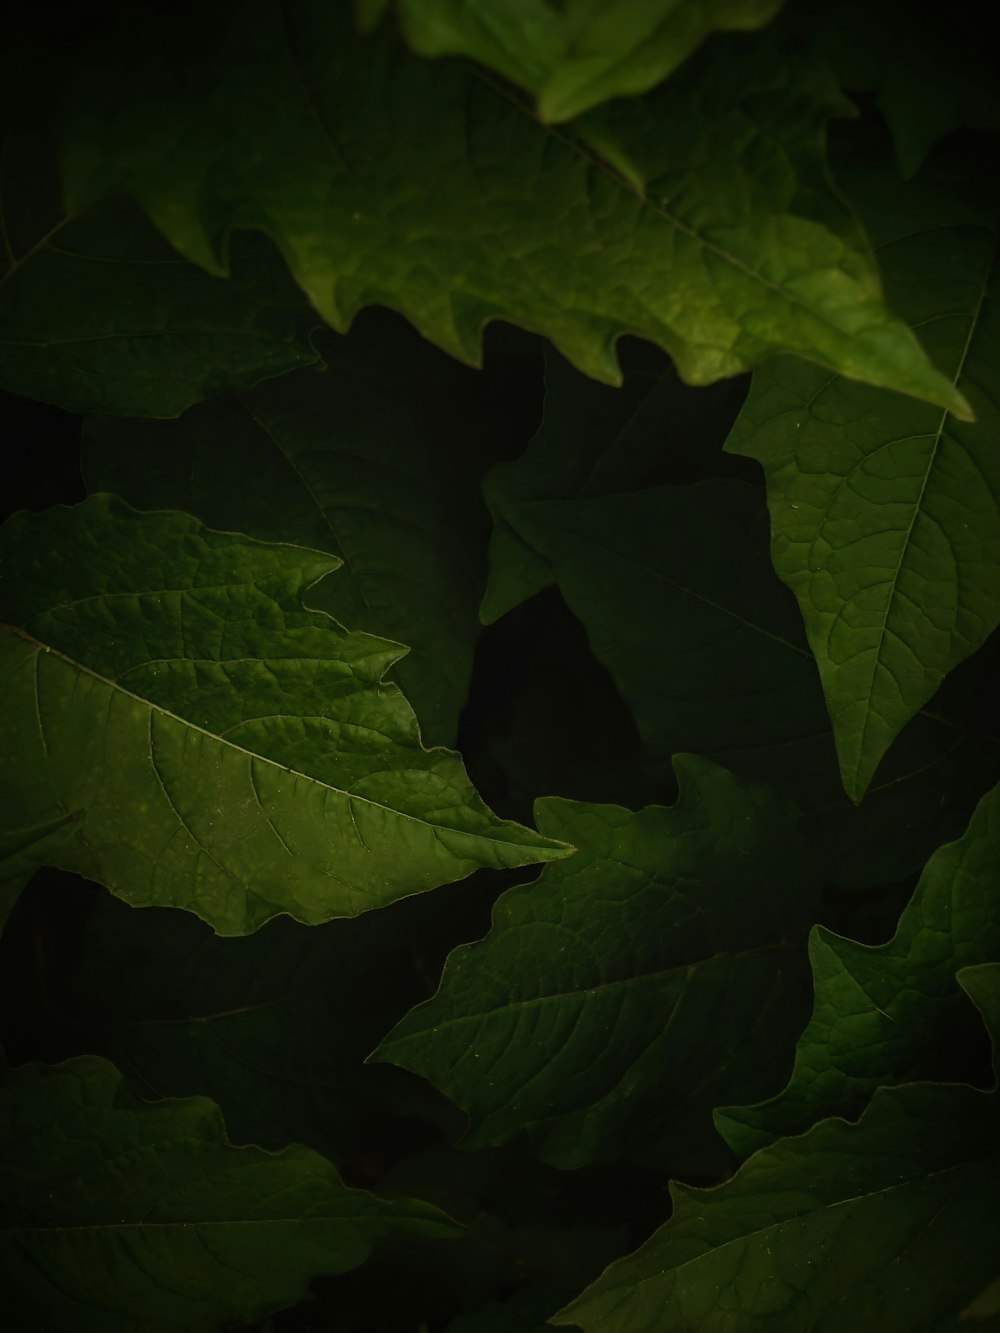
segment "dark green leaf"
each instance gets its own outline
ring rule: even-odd
[[[468,874],[478,866],[521,865],[564,852],[533,832],[496,819],[475,794],[456,754],[421,748],[414,714],[382,674],[401,654],[399,644],[344,631],[327,614],[302,609],[302,592],[338,564],[331,555],[211,532],[179,512],[140,514],[105,495],[78,506],[11,518],[2,531],[6,559],[19,575],[5,590],[3,648],[6,848],[13,872],[53,862],[98,880],[134,904],[185,906],[226,934],[247,933],[281,911],[309,922],[357,912]]]
[[[388,39],[355,35],[347,7],[319,0],[257,1],[201,11],[196,45],[183,24],[165,28],[158,11],[128,6],[121,24],[102,27],[96,49],[76,51],[61,124],[70,204],[122,190],[140,202],[178,251],[218,273],[224,270],[227,239],[233,227],[258,227],[273,239],[321,316],[342,331],[364,304],[382,303],[403,312],[424,335],[461,359],[478,360],[482,327],[497,317],[545,334],[577,366],[600,379],[617,380],[614,341],[625,331],[648,337],[669,351],[684,379],[701,384],[737,372],[772,353],[797,351],[832,369],[967,412],[963,397],[929,363],[909,329],[887,313],[867,242],[829,180],[824,153],[826,123],[851,111],[829,75],[770,43],[730,37],[655,94],[618,105],[606,133],[635,168],[629,180],[574,139],[546,130],[517,102],[464,62],[422,62]]]
[[[489,580],[481,608],[482,621],[489,624],[554,580],[553,569],[519,531],[517,505],[524,501],[583,499],[631,491],[665,482],[692,481],[720,475],[755,479],[748,467],[721,453],[721,446],[741,400],[743,382],[734,380],[696,391],[681,384],[664,356],[647,344],[629,345],[622,354],[627,373],[620,389],[612,389],[578,374],[557,354],[547,352],[544,413],[541,425],[522,457],[496,465],[485,477],[484,491],[494,518]]]
[[[493,930],[484,942],[459,949],[448,962],[438,996],[409,1013],[380,1046],[378,1056],[421,1073],[469,1112],[473,1125],[469,1146],[495,1145],[527,1129],[545,1161],[566,1168],[621,1154],[653,1163],[684,1161],[710,1171],[719,1158],[709,1116],[726,1087],[764,1086],[775,1069],[785,1067],[805,1000],[802,941],[814,900],[814,879],[792,809],[762,788],[746,785],[707,762],[688,756],[677,760],[682,795],[677,806],[638,812],[546,798],[536,805],[539,826],[580,849],[564,868],[549,868],[538,882],[510,890],[496,903]]]
[[[388,1066],[364,1066],[364,1059],[405,1012],[433,990],[449,947],[486,927],[489,884],[464,883],[430,894],[415,895],[384,910],[308,928],[281,915],[250,936],[222,939],[193,914],[160,908],[134,909],[103,892],[97,893],[68,962],[59,955],[60,924],[50,918],[54,895],[32,884],[17,917],[8,923],[3,958],[3,1040],[14,1061],[38,1054],[52,1059],[84,1052],[105,1055],[121,1069],[138,1095],[149,1097],[207,1095],[220,1106],[231,1141],[277,1149],[294,1140],[329,1156],[354,1184],[376,1180],[395,1157],[433,1132],[417,1115],[439,1121],[444,1101],[413,1076]]]
[[[781,1329],[783,1333],[882,1333],[885,1328],[954,1330],[959,1313],[995,1275],[1000,1242],[1000,1173],[998,1096],[963,1085],[918,1084],[878,1090],[857,1124],[827,1119],[801,1137],[782,1140],[754,1154],[732,1180],[710,1191],[673,1185],[674,1215],[639,1251],[619,1261],[552,1321],[602,1333],[641,1333],[697,1329],[712,1333],[755,1327]],[[995,1044],[1000,1028],[1000,964],[964,970],[960,981],[981,1009]]]
[[[876,240],[890,293],[928,344],[934,358],[975,405],[974,426],[903,397],[823,374],[800,360],[777,360],[760,370],[726,448],[760,460],[767,476],[775,569],[797,596],[834,726],[844,786],[851,798],[860,800],[886,750],[904,724],[931,698],[946,673],[981,644],[1000,619],[1000,454],[997,450],[1000,336],[997,308],[995,218],[955,182],[901,186],[888,172],[854,173],[848,178]]]
[[[752,462],[720,453],[741,389],[735,384],[696,390],[680,385],[647,350],[632,356],[622,392],[594,384],[551,357],[543,425],[521,460],[496,466],[487,476],[486,491],[496,522],[483,618],[492,619],[553,578],[635,716],[649,764],[661,780],[669,780],[669,757],[680,750],[706,754],[735,772],[772,783],[815,814],[814,826],[827,851],[828,879],[863,884],[897,879],[918,869],[939,842],[962,831],[978,795],[997,778],[997,748],[986,715],[993,692],[988,663],[980,685],[972,662],[955,685],[965,703],[979,697],[979,711],[942,698],[906,728],[864,805],[856,810],[844,796],[821,687],[792,597],[781,588],[769,561],[763,489],[745,479]]]
[[[956,0],[947,6],[913,5],[906,0],[882,0],[878,7],[856,0],[843,0],[823,8],[789,7],[789,21],[799,24],[804,44],[835,69],[844,89],[873,96],[890,132],[896,159],[903,176],[914,176],[937,141],[965,123],[982,129],[1000,128],[1000,103],[997,98],[989,10],[977,0]]]
[[[244,532],[256,538],[297,542],[342,558],[343,570],[311,593],[311,604],[351,627],[405,643],[412,649],[393,670],[430,744],[453,744],[459,712],[465,701],[478,625],[476,605],[482,586],[488,523],[479,492],[482,469],[498,454],[497,444],[481,419],[486,405],[475,397],[474,376],[393,318],[363,319],[347,338],[325,337],[320,342],[329,371],[323,376],[305,372],[194,408],[175,423],[93,421],[85,433],[85,470],[91,490],[112,490],[141,508],[179,508],[218,529]]]
[[[596,499],[507,503],[505,513],[518,533],[552,570],[568,605],[586,627],[594,654],[607,666],[635,716],[649,761],[663,770],[677,751],[704,753],[749,776],[771,780],[808,804],[829,795],[835,776],[827,721],[815,666],[802,639],[793,601],[774,576],[767,554],[766,517],[758,488],[736,480],[709,480],[689,486],[660,487]]]
[[[46,144],[29,134],[13,132],[3,138],[0,165],[0,341],[3,352],[0,386],[78,412],[101,411],[167,417],[220,390],[248,387],[262,379],[319,360],[309,336],[319,321],[288,274],[280,255],[262,236],[242,234],[232,241],[230,280],[211,276],[172,249],[136,206],[120,199],[68,212],[56,189],[39,180],[39,163],[46,161]]]
[[[877,947],[867,947],[817,927],[809,941],[815,991],[814,1013],[799,1042],[791,1081],[781,1094],[756,1106],[727,1107],[717,1113],[716,1124],[741,1157],[778,1137],[802,1132],[823,1115],[857,1115],[877,1086],[921,1078],[962,1076],[969,1046],[957,1040],[968,1006],[955,981],[956,970],[1000,957],[1000,918],[995,893],[1000,881],[1000,786],[982,800],[963,838],[940,849],[931,859],[891,941]]]
[[[344,1272],[361,1264],[376,1243],[399,1236],[439,1237],[459,1233],[459,1226],[433,1206],[409,1198],[390,1202],[344,1186],[331,1163],[310,1150],[293,1145],[276,1154],[228,1144],[219,1110],[205,1098],[144,1104],[130,1093],[112,1065],[95,1057],[83,1057],[54,1069],[30,1065],[10,1076],[0,1094],[0,1132],[4,1162],[0,1195],[0,1255],[5,1317],[17,1328],[69,1329],[100,1333],[161,1333],[218,1329],[225,1319],[250,1320],[297,1302],[312,1276]]]

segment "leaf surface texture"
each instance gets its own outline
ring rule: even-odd
[[[958,1328],[957,1316],[995,1275],[1000,1228],[995,1202],[1000,1179],[997,1094],[958,1084],[915,1084],[877,1091],[858,1123],[827,1119],[801,1137],[782,1140],[754,1154],[733,1179],[709,1191],[672,1185],[674,1215],[639,1251],[613,1264],[587,1291],[552,1320],[594,1333],[644,1333],[650,1329],[719,1331],[758,1325],[800,1333],[849,1329],[870,1333],[885,1329],[887,1313],[900,1328]],[[996,1044],[1000,1023],[1000,964],[965,969],[960,980],[981,1010]]]
[[[484,575],[487,516],[479,494],[481,472],[499,446],[481,420],[487,406],[477,401],[476,373],[459,366],[394,319],[363,319],[347,338],[321,337],[327,373],[283,376],[248,392],[216,399],[191,410],[175,423],[92,420],[85,431],[85,470],[90,490],[112,490],[140,508],[181,508],[215,528],[242,532],[259,539],[294,541],[342,559],[340,574],[314,590],[309,602],[343,624],[407,644],[411,651],[392,669],[430,743],[452,744],[466,694],[479,622],[475,611]]]
[[[818,926],[809,941],[815,992],[814,1012],[799,1041],[792,1078],[782,1093],[756,1106],[722,1108],[715,1119],[733,1149],[743,1156],[778,1137],[802,1132],[823,1115],[855,1116],[877,1086],[920,1078],[961,1076],[968,1046],[956,1040],[969,1006],[954,977],[958,969],[991,961],[1000,956],[1000,928],[995,893],[1000,881],[1000,786],[982,799],[963,838],[942,848],[931,858],[890,942],[869,948]]]
[[[540,117],[546,121],[566,121],[613,97],[644,92],[670,74],[713,30],[751,29],[763,25],[777,13],[783,0],[706,0],[694,6],[679,0],[635,0],[627,4],[574,0],[558,9],[539,0],[431,0],[404,0],[397,9],[404,34],[415,51],[426,56],[462,54],[482,63],[535,95]]]
[[[9,1077],[0,1094],[0,1137],[4,1145],[0,1215],[0,1270],[4,1278],[5,1313],[21,1327],[60,1327],[104,1333],[193,1333],[218,1329],[223,1320],[250,1321],[298,1301],[313,1276],[342,1273],[360,1265],[378,1242],[406,1236],[441,1237],[457,1234],[459,1226],[433,1206],[408,1198],[390,1202],[344,1186],[331,1162],[296,1144],[274,1154],[228,1144],[219,1110],[204,1097],[145,1104],[131,1094],[113,1065],[96,1057],[81,1057],[54,1069],[30,1064]]]
[[[542,128],[520,103],[463,62],[420,61],[390,39],[355,35],[347,7],[314,0],[256,0],[248,7],[211,9],[196,50],[157,23],[157,57],[136,50],[146,17],[131,9],[123,28],[102,30],[100,49],[79,57],[64,111],[63,158],[71,203],[123,191],[141,204],[181,254],[221,273],[232,227],[258,228],[272,238],[320,315],[343,331],[362,306],[379,302],[402,312],[423,334],[453,355],[476,362],[483,325],[497,317],[544,334],[580,369],[605,381],[619,378],[613,343],[625,331],[645,336],[668,350],[685,381],[703,383],[734,374],[768,355],[794,350],[838,371],[967,411],[961,395],[929,363],[906,325],[887,313],[868,243],[831,184],[824,156],[825,125],[850,110],[827,72],[790,57],[776,41],[747,47],[735,37],[647,98],[619,103],[606,128],[626,175],[572,136]]]
[[[402,1019],[377,1054],[422,1074],[468,1111],[473,1127],[469,1146],[495,1145],[526,1128],[546,1161],[565,1169],[604,1157],[638,1154],[650,1163],[684,1160],[696,1171],[713,1158],[709,1114],[724,1087],[766,1082],[766,1069],[784,1065],[803,1001],[801,941],[815,890],[812,870],[797,831],[795,813],[785,802],[689,755],[677,760],[682,795],[675,808],[650,807],[640,812],[547,798],[537,803],[539,827],[579,848],[564,868],[550,868],[538,882],[507,891],[496,904],[493,929],[484,942],[458,949],[449,960],[438,995]]]
[[[973,425],[905,398],[819,373],[799,360],[779,359],[760,369],[727,448],[760,460],[767,476],[774,566],[797,597],[832,717],[845,789],[855,801],[863,796],[884,753],[905,723],[929,700],[948,671],[978,648],[1000,619],[1000,469],[997,362],[1000,356],[995,217],[956,182],[914,182],[904,187],[875,169],[849,177],[876,239],[890,293],[926,342],[936,362],[974,404],[977,420]]]
[[[493,817],[475,793],[456,754],[421,748],[414,713],[381,676],[403,650],[386,640],[345,632],[328,615],[303,609],[302,592],[337,565],[328,554],[211,532],[191,517],[173,512],[141,514],[108,496],[97,496],[75,507],[15,516],[3,528],[5,560],[18,571],[4,598],[3,675],[9,699],[5,739],[9,765],[4,803],[14,868],[54,863],[98,880],[135,904],[186,907],[226,934],[248,933],[282,910],[308,923],[351,914],[463,876],[481,865],[515,865],[562,852],[534,833]]]

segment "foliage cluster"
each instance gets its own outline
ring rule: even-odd
[[[1000,314],[996,260],[999,111],[984,24],[975,6],[760,0],[222,0],[194,7],[95,0],[24,8],[2,56],[0,388],[12,496],[2,544],[0,1266],[4,1328],[51,1333],[320,1333],[653,1333],[1000,1328],[1000,731],[996,703],[1000,598]]]

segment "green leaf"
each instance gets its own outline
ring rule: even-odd
[[[336,1162],[351,1180],[368,1178],[365,1166],[412,1135],[415,1114],[435,1114],[442,1103],[420,1080],[389,1066],[364,1065],[364,1059],[406,1011],[430,992],[450,944],[477,931],[484,907],[473,885],[464,883],[436,893],[417,895],[359,917],[306,927],[281,915],[250,936],[222,939],[191,913],[157,908],[135,909],[101,892],[87,915],[74,963],[47,984],[24,962],[15,937],[8,943],[3,967],[9,995],[18,994],[22,1003],[4,1003],[4,1042],[12,1052],[38,1049],[33,1027],[38,1015],[54,1009],[63,1021],[48,1050],[105,1055],[121,1069],[135,1092],[144,1097],[206,1095],[219,1105],[231,1140],[276,1150],[293,1141],[310,1146]],[[48,898],[34,885],[27,906]],[[51,950],[55,927],[37,949]]]
[[[789,12],[789,20],[798,23],[805,47],[834,68],[844,89],[867,93],[876,104],[889,130],[898,167],[905,177],[914,176],[937,141],[963,124],[994,132],[1000,124],[988,14],[975,0],[957,0],[947,7],[914,6],[905,0],[883,0],[877,7],[854,0],[841,0],[835,5]]]
[[[476,415],[475,377],[394,319],[363,320],[348,337],[319,340],[329,373],[283,376],[244,394],[218,399],[191,410],[175,423],[93,421],[85,431],[85,473],[91,490],[112,490],[140,508],[179,508],[211,526],[269,540],[294,541],[343,559],[343,571],[313,593],[311,603],[351,627],[405,643],[412,649],[392,671],[417,714],[429,743],[453,743],[466,694],[479,625],[475,609],[482,585],[487,516],[479,494],[482,468],[496,456],[497,445]]]
[[[538,882],[509,890],[498,901],[487,940],[457,949],[447,964],[438,995],[407,1014],[378,1049],[377,1056],[416,1071],[452,1097],[472,1118],[471,1148],[496,1145],[527,1129],[544,1161],[564,1169],[623,1154],[658,1165],[683,1159],[710,1171],[719,1158],[709,1116],[726,1087],[762,1086],[783,1066],[801,1019],[804,967],[801,945],[814,901],[814,876],[791,808],[763,788],[747,785],[701,759],[686,755],[676,760],[682,795],[675,808],[650,807],[640,812],[548,798],[536,803],[539,827],[580,849],[564,867],[549,867]]]
[[[437,1208],[413,1199],[390,1201],[344,1186],[332,1164],[309,1149],[293,1145],[276,1154],[228,1144],[219,1109],[205,1098],[145,1104],[130,1093],[114,1067],[97,1057],[83,1057],[56,1068],[29,1065],[11,1076],[0,1093],[0,1130],[4,1162],[0,1195],[0,1272],[3,1278],[5,1316],[19,1327],[146,1333],[215,1330],[226,1320],[247,1322],[297,1302],[314,1275],[342,1273],[360,1265],[378,1242],[406,1236],[447,1237],[461,1228]]]
[[[744,386],[731,380],[695,392],[680,382],[665,357],[648,344],[629,344],[621,351],[625,376],[621,388],[610,388],[578,374],[558,354],[546,351],[544,418],[522,457],[499,463],[486,474],[483,489],[494,519],[488,582],[479,614],[489,625],[554,580],[553,569],[519,530],[519,502],[581,499],[635,490],[665,482],[691,481],[719,475],[754,478],[748,466],[720,452]]]
[[[396,7],[404,35],[415,51],[424,56],[467,55],[534,94],[542,121],[566,121],[613,97],[645,92],[673,72],[713,30],[749,30],[767,23],[778,11],[784,0],[703,0],[695,6],[683,0],[571,1],[557,8],[540,0],[404,0]]]
[[[820,684],[792,597],[781,589],[768,557],[763,490],[753,461],[721,452],[743,386],[732,383],[697,389],[681,385],[648,346],[627,346],[625,384],[620,391],[588,381],[555,356],[548,356],[545,410],[541,427],[523,457],[488,472],[484,489],[495,519],[489,579],[480,615],[492,621],[552,579],[587,631],[591,648],[612,675],[636,720],[651,771],[661,782],[670,783],[669,757],[677,751],[702,752],[740,774],[768,781],[812,812],[814,836],[821,838],[830,881],[865,885],[896,880],[918,870],[937,845],[963,830],[977,798],[999,776],[987,715],[994,694],[991,665],[979,655],[948,680],[943,694],[905,729],[864,803],[857,809],[844,795]],[[590,799],[624,799],[573,791]]]
[[[328,615],[303,609],[302,592],[338,563],[327,554],[210,532],[187,514],[140,514],[108,496],[96,496],[76,507],[14,516],[1,531],[4,554],[18,574],[5,588],[3,633],[5,838],[31,841],[36,865],[54,863],[98,880],[133,904],[186,907],[226,934],[247,933],[281,911],[309,923],[358,912],[463,876],[479,866],[518,865],[565,853],[533,832],[495,818],[476,795],[456,754],[421,748],[414,716],[394,687],[382,684],[382,675],[403,650],[389,641],[343,631]],[[36,837],[63,817],[58,836]]]
[[[831,184],[825,161],[825,124],[851,111],[829,75],[769,44],[728,37],[653,96],[620,104],[608,119],[607,136],[635,166],[631,182],[581,143],[540,126],[526,109],[464,62],[423,62],[389,40],[356,35],[346,6],[319,0],[255,0],[248,6],[204,12],[196,45],[182,24],[165,31],[158,12],[129,8],[120,26],[102,26],[97,49],[75,50],[61,129],[67,193],[72,202],[121,191],[139,201],[181,254],[221,273],[232,227],[257,227],[272,237],[319,313],[340,331],[366,303],[388,304],[452,355],[477,362],[483,325],[498,317],[544,334],[586,374],[616,382],[615,340],[626,331],[645,336],[669,351],[685,381],[703,383],[733,374],[773,353],[797,351],[832,369],[967,411],[962,395],[930,365],[909,329],[887,313],[868,243]]]
[[[0,158],[0,341],[3,351],[0,386],[78,413],[94,411],[167,417],[220,390],[249,387],[260,380],[319,360],[309,336],[319,321],[291,279],[279,254],[262,236],[243,233],[230,243],[230,281],[214,278],[173,250],[135,205],[117,198],[93,207],[67,211],[56,188],[38,181],[39,161],[46,161],[46,145],[33,136],[14,133],[3,139]]]
[[[955,980],[956,970],[1000,957],[1000,917],[996,905],[996,888],[1000,880],[1000,785],[982,799],[963,838],[942,848],[931,858],[890,942],[870,948],[817,927],[809,940],[815,992],[814,1013],[799,1042],[792,1077],[782,1093],[755,1106],[726,1107],[716,1113],[716,1125],[741,1157],[778,1137],[802,1132],[823,1115],[856,1116],[877,1086],[927,1078],[950,1078],[966,1074],[967,1047],[956,1041],[968,1008]]]
[[[672,754],[688,751],[704,754],[746,776],[772,781],[807,805],[829,797],[836,779],[824,706],[814,665],[804,644],[791,598],[775,578],[768,559],[764,501],[757,488],[735,480],[708,480],[688,486],[661,487],[585,500],[508,503],[503,511],[524,541],[547,562],[571,611],[583,622],[596,657],[607,666],[636,719],[649,761],[660,771],[667,770]]]
[[[711,1333],[754,1327],[829,1333],[882,1333],[889,1322],[900,1329],[952,1329],[960,1312],[995,1275],[1000,1232],[996,1201],[1000,1180],[998,1096],[963,1085],[918,1084],[878,1090],[857,1124],[827,1119],[801,1137],[782,1140],[752,1156],[733,1179],[710,1191],[672,1185],[673,1216],[639,1251],[613,1264],[589,1289],[550,1321],[605,1333],[643,1333],[696,1328]],[[981,1009],[996,1043],[1000,1022],[1000,964],[964,970],[960,981]]]
[[[852,192],[863,204],[892,296],[927,342],[933,357],[974,405],[978,421],[973,426],[915,401],[820,373],[800,360],[777,360],[760,369],[726,449],[760,460],[767,476],[774,566],[798,599],[832,718],[844,785],[853,800],[862,798],[883,755],[903,725],[929,700],[948,671],[979,647],[1000,619],[1000,540],[997,359],[1000,331],[998,320],[995,217],[955,181],[901,186],[889,173],[853,171]]]

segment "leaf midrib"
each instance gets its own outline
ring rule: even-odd
[[[700,1254],[666,1269],[661,1269],[653,1275],[636,1278],[629,1277],[628,1286],[636,1288],[661,1279],[667,1273],[674,1274],[692,1266],[711,1260],[713,1256],[735,1245],[756,1240],[802,1219],[809,1219],[837,1208],[858,1204],[899,1191],[914,1188],[921,1182],[963,1171],[989,1160],[981,1157],[970,1157],[967,1161],[953,1162],[935,1171],[928,1172],[866,1192],[830,1202],[823,1201],[818,1208],[807,1209],[782,1217],[761,1227],[743,1232],[707,1249]],[[996,1096],[996,1090],[984,1093],[968,1085],[956,1085],[985,1096]],[[705,1190],[685,1192],[685,1198],[697,1203],[697,1195]],[[574,1306],[584,1306],[584,1297],[566,1308],[571,1312]],[[640,1250],[620,1261],[621,1264],[642,1254]],[[605,1293],[598,1293],[592,1300],[600,1298]],[[671,1227],[674,1222],[668,1221],[664,1227]],[[735,1202],[739,1203],[744,1201],[737,1195]],[[844,1121],[847,1126],[859,1122]],[[616,1290],[621,1284],[616,1284],[610,1291]],[[948,1086],[941,1083],[930,1086]],[[889,1093],[895,1089],[884,1089]],[[757,1150],[767,1152],[768,1148]],[[826,1120],[819,1123],[830,1123]],[[652,1239],[648,1244],[652,1247]]]
[[[371,807],[424,826],[434,833],[445,831],[499,846],[532,846],[449,825],[432,823],[418,816],[335,786],[274,759],[247,749],[123,687],[94,669],[52,646],[45,644],[20,627],[0,622],[0,628],[27,642],[37,654],[42,652],[54,656],[75,670],[83,673],[110,689],[134,701],[150,712],[207,737],[215,743],[244,755],[250,760],[257,761],[354,802]],[[534,850],[545,851],[550,849],[540,845]]]
[[[732,960],[780,950],[799,949],[798,944],[788,940],[778,940],[744,949],[722,950],[708,956],[674,964],[615,980],[605,981],[593,986],[558,991],[499,1004],[488,1010],[475,1013],[466,1013],[434,1022],[430,1029],[422,1028],[409,1033],[401,1032],[398,1038],[386,1039],[384,1046],[387,1051],[393,1045],[425,1037],[429,1030],[435,1033],[444,1028],[459,1026],[480,1019],[487,1019],[511,1010],[520,1010],[564,1000],[582,999],[663,980],[679,973],[690,972],[723,960]]]
[[[776,296],[790,307],[817,321],[843,338],[859,339],[859,333],[849,334],[822,310],[815,308],[679,218],[661,203],[653,201],[645,191],[639,191],[609,162],[602,158],[589,146],[563,131],[558,125],[542,121],[536,112],[485,68],[466,58],[460,60],[476,79],[530,120],[538,131],[558,141],[589,166],[612,178],[641,208],[648,208],[669,226]],[[278,6],[289,59],[305,100],[336,160],[343,166],[343,157],[298,52],[293,20],[285,0],[279,0]],[[836,367],[812,353],[810,359],[836,373]],[[871,275],[875,284],[875,295],[879,294],[877,275],[873,269]],[[647,304],[638,292],[631,291],[641,304]],[[671,330],[672,335],[684,342],[689,341]],[[863,260],[866,254],[860,249],[855,253]],[[844,244],[845,253],[855,254]],[[875,349],[869,348],[870,355],[875,356]]]
[[[923,502],[931,476],[935,468],[950,411],[943,408],[936,432],[919,495],[916,499],[894,572],[879,630],[865,701],[864,721],[853,772],[853,788],[857,791],[859,776],[865,760],[868,736],[874,711],[871,702],[874,696],[876,675],[883,666],[890,617],[894,614],[896,602],[896,588],[904,567],[907,563],[915,525],[922,512]],[[968,333],[952,380],[953,386],[958,387],[979,325],[997,258],[996,241],[986,266],[976,307],[971,316]]]

